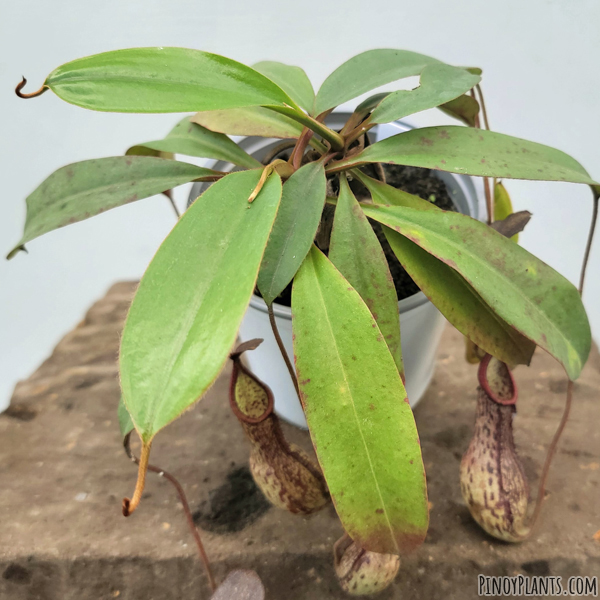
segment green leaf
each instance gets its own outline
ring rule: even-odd
[[[216,176],[217,172],[190,164],[147,156],[120,156],[83,161],[60,168],[47,178],[26,200],[27,214],[23,237],[7,258],[12,258],[25,243],[50,231],[92,217],[109,209],[160,193],[177,186],[200,178]]]
[[[468,126],[472,127],[476,127],[476,118],[479,113],[480,107],[476,99],[469,95],[463,95],[457,98],[439,106],[438,108],[448,115],[461,121]]]
[[[126,320],[120,351],[120,369],[123,400],[142,439],[147,445],[159,430],[176,418],[203,395],[220,372],[235,341],[238,329],[254,289],[260,263],[281,197],[281,180],[277,174],[271,175],[252,204],[247,201],[261,177],[261,169],[233,173],[211,186],[184,214],[159,249],[143,277]]]
[[[190,120],[213,131],[231,135],[268,137],[285,139],[299,137],[303,128],[301,124],[286,116],[262,107],[250,107],[246,108],[200,112],[196,113]]]
[[[288,104],[296,108],[293,100],[273,82],[246,65],[218,55],[200,51],[173,47],[131,48],[107,52],[83,58],[65,64],[52,71],[44,84],[63,100],[88,109],[113,112],[161,113],[203,111],[251,106]]]
[[[494,221],[502,221],[514,212],[513,209],[511,200],[509,195],[502,183],[499,181],[494,184]],[[513,241],[518,243],[518,233],[511,237]]]
[[[375,204],[402,206],[423,210],[435,211],[440,209],[434,204],[417,196],[391,186],[368,176],[358,169],[354,169],[351,174],[361,181],[368,190]]]
[[[580,296],[573,285],[550,267],[519,246],[484,224],[461,214],[443,211],[426,211],[396,206],[363,206],[365,214],[395,230],[458,272],[474,289],[494,312],[523,335],[547,351],[563,364],[571,380],[578,377],[588,357],[591,341],[589,324]]]
[[[357,106],[354,112],[359,114],[365,116],[378,106],[381,102],[384,99],[393,92],[382,92],[371,96],[366,99]]]
[[[171,160],[175,158],[173,153],[159,151],[140,145],[134,145],[127,149],[125,153],[126,156],[148,156],[167,159]]]
[[[340,177],[340,190],[337,202],[329,250],[329,258],[341,273],[360,295],[369,308],[383,335],[401,375],[404,373],[400,340],[400,329],[398,299],[385,254],[377,237],[350,188],[345,177]]]
[[[423,292],[448,320],[455,327],[480,347],[500,360],[512,364],[529,364],[536,345],[523,336],[497,315],[491,309],[465,280],[455,270],[426,252],[396,232],[384,226],[384,232],[391,248],[404,268]],[[353,172],[368,189],[375,204],[402,206],[415,209],[441,212],[436,205],[427,201],[369,177],[358,171]]]
[[[497,315],[491,309],[459,273],[395,231],[384,226],[386,238],[401,264],[419,287],[450,323],[486,352],[509,364],[529,364],[536,345],[523,336]]]
[[[428,523],[427,492],[417,431],[404,387],[393,359],[373,316],[358,294],[323,254],[313,246],[294,280],[292,306],[295,357],[302,400],[313,443],[343,527],[357,544],[369,550],[384,553],[407,553],[419,545],[425,537]]]
[[[311,114],[313,109],[315,95],[313,87],[309,79],[304,70],[299,67],[287,65],[279,62],[271,61],[263,61],[253,65],[252,68],[261,73],[277,84],[283,90],[301,107]]]
[[[322,162],[313,162],[305,165],[295,172],[284,185],[280,207],[265,251],[258,278],[258,287],[266,303],[270,305],[291,281],[310,249],[318,228],[326,197],[326,179]]]
[[[479,83],[481,77],[470,73],[464,69],[443,64],[433,64],[425,67],[421,74],[419,87],[410,91],[401,90],[388,95],[374,110],[368,122],[375,124],[391,122],[421,111],[436,107],[457,98]]]
[[[124,403],[122,397],[120,397],[118,408],[118,418],[121,435],[123,438],[133,430],[134,426],[130,416]]]
[[[335,70],[324,82],[318,92],[315,101],[315,114],[319,114],[380,86],[390,83],[403,78],[419,75],[425,66],[441,62],[436,59],[409,51],[390,49],[378,49],[364,52],[348,60]]]
[[[190,121],[190,117],[186,117],[178,123],[164,139],[147,142],[137,145],[158,151],[226,161],[247,168],[259,168],[263,165],[248,154],[227,136],[221,133],[217,133]]]
[[[332,172],[370,162],[379,162],[415,166],[469,175],[505,178],[556,181],[595,184],[584,168],[576,161],[565,153],[550,147],[490,131],[453,126],[416,129],[387,138],[370,146],[357,155],[332,164]]]

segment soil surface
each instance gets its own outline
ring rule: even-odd
[[[256,485],[250,471],[246,465],[237,467],[232,462],[232,469],[227,473],[226,480],[223,484],[209,492],[208,500],[203,502],[193,515],[195,523],[204,530],[224,534],[243,530],[272,507]]]
[[[444,182],[433,174],[430,169],[397,165],[382,164],[386,182],[393,187],[415,195],[434,204],[444,210],[456,210],[449,193]],[[388,244],[380,224],[370,219],[371,224],[381,244],[387,260],[399,300],[412,296],[419,291],[418,287],[400,263]],[[354,180],[349,183],[351,188],[358,200],[365,200],[371,197],[360,181]],[[334,207],[326,204],[321,222],[321,229],[326,228],[330,235],[330,226],[334,213]],[[286,306],[291,306],[291,294],[292,286],[291,282],[274,302]],[[329,182],[331,192],[337,195],[339,188],[337,176],[333,176]],[[369,165],[363,169],[366,174],[374,178],[379,178],[376,169]],[[327,253],[327,242],[318,244],[325,253]],[[277,158],[286,158],[286,153],[282,152]],[[258,288],[254,292],[260,296]]]

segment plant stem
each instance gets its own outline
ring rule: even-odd
[[[570,379],[567,385],[567,396],[565,406],[561,420],[548,449],[541,476],[534,511],[531,518],[530,525],[530,529],[527,538],[531,535],[539,517],[545,496],[545,488],[551,464],[561,436],[568,420],[572,403],[573,388],[574,384]]]
[[[298,170],[300,168],[305,151],[308,144],[313,135],[313,131],[306,126],[298,139],[290,158],[291,163],[294,170]]]
[[[536,505],[531,520],[531,531],[536,523],[540,513],[544,498],[546,481],[549,473],[550,465],[559,441],[568,420],[571,409],[574,383],[570,378],[567,384],[566,403],[561,420],[549,447],[540,480]],[[587,240],[585,253],[582,265],[579,286],[579,293],[582,297],[585,279],[592,243],[594,236],[598,213],[598,206],[600,194],[600,190],[592,186],[592,191],[594,195],[594,202],[592,218]]]
[[[171,189],[167,190],[162,193],[168,198],[178,220],[181,216],[181,214],[174,200]]]
[[[274,316],[272,303],[268,305],[268,314],[271,327],[281,354],[285,362],[299,399],[300,397],[299,387],[296,375],[292,364],[286,351],[279,333]]]
[[[485,197],[486,201],[486,206],[488,219],[487,220],[488,225],[491,225],[494,221],[494,210],[493,197],[490,188],[490,183],[488,177],[484,177],[483,180]]]
[[[593,208],[592,217],[585,250],[582,266],[579,285],[579,292],[581,296],[583,293],[583,288],[592,245],[598,214],[600,191],[596,192],[596,190],[592,189],[594,194],[593,203]]]
[[[480,84],[478,84],[475,86],[479,96],[479,98],[485,126],[486,130],[490,130],[486,107],[484,99],[482,90]]]
[[[489,178],[484,177],[484,189],[488,218],[488,225],[494,222],[494,214],[493,197],[490,189]],[[484,124],[486,130],[490,130],[486,107],[481,87],[478,83],[474,89],[478,93],[476,94],[472,90],[472,96],[476,99],[476,95],[478,95],[483,117]],[[476,126],[480,127],[479,117],[477,114],[476,121]]]
[[[346,149],[356,140],[362,135],[367,133],[367,131],[375,125],[369,122],[370,117],[363,121],[354,129],[347,134],[345,138]]]
[[[139,465],[138,471],[138,475],[135,488],[134,493],[131,499],[125,498],[123,499],[122,508],[123,515],[127,517],[131,515],[139,505],[145,485],[146,476],[148,468],[150,450],[151,446],[151,442],[147,443],[142,442],[142,448],[140,460],[136,463]]]
[[[332,148],[339,151],[344,148],[344,140],[340,135],[308,115],[302,112],[299,112],[290,107],[284,106],[267,106],[265,107],[284,115],[298,122],[307,127],[322,137],[322,138],[330,143]]]
[[[206,571],[210,586],[213,592],[216,590],[216,582],[212,572],[209,560],[200,537],[199,531],[194,522],[193,517],[184,490],[178,481],[174,476],[162,469],[154,465],[148,464],[147,469],[165,478],[173,485],[177,492],[185,514],[189,528],[195,540],[198,550],[200,558]],[[129,458],[135,463],[139,465],[140,461],[132,452],[130,446],[130,434],[126,434],[123,442],[125,450]]]

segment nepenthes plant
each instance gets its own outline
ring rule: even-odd
[[[11,258],[42,234],[119,206],[170,190],[189,181],[213,183],[181,216],[156,253],[140,283],[124,327],[119,357],[124,435],[135,429],[141,441],[138,481],[131,499],[124,499],[123,514],[130,515],[140,504],[152,444],[157,433],[201,399],[232,356],[231,406],[251,441],[251,466],[256,482],[274,504],[304,515],[332,501],[347,535],[336,544],[335,567],[343,588],[354,594],[372,593],[388,585],[398,571],[398,557],[421,545],[429,528],[426,480],[416,426],[405,389],[398,300],[382,245],[384,239],[410,277],[453,326],[466,336],[470,361],[481,362],[477,430],[461,469],[462,490],[475,518],[491,535],[518,542],[531,532],[522,522],[527,508],[527,487],[512,442],[512,420],[516,391],[510,368],[528,364],[537,346],[562,364],[569,381],[565,426],[573,385],[586,362],[592,340],[579,289],[515,241],[530,214],[514,213],[501,180],[520,179],[570,182],[591,186],[595,212],[583,265],[589,256],[600,186],[576,160],[558,150],[489,130],[478,68],[453,66],[415,52],[387,49],[368,51],[353,57],[330,74],[316,94],[303,69],[268,60],[249,67],[219,55],[179,48],[139,48],[109,52],[76,60],[54,69],[37,92],[25,93],[25,78],[15,90],[21,98],[34,98],[50,90],[66,102],[91,110],[130,113],[188,113],[165,138],[132,146],[126,155],[79,162],[57,170],[28,197],[24,235],[7,257]],[[269,308],[290,284],[295,363],[287,362],[305,413],[319,465],[285,441],[273,412],[270,391],[244,367],[241,356],[259,344],[258,340],[233,351],[242,318],[256,287]],[[487,224],[388,185],[382,165],[405,165],[485,178]],[[373,143],[368,134],[374,127],[437,107],[462,124],[414,129]],[[290,156],[261,163],[231,139],[230,134],[292,139]],[[326,118],[336,107],[400,79],[419,76],[417,88],[374,94],[360,102],[341,130],[328,127]],[[236,166],[230,173],[175,160],[175,155],[218,159]],[[491,450],[483,432],[490,428],[498,434]],[[479,475],[492,464],[501,466],[487,478]],[[504,489],[513,476],[518,489]],[[496,505],[511,509],[499,515]]]

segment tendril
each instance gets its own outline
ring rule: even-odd
[[[16,86],[15,91],[16,95],[20,98],[25,99],[33,98],[41,95],[49,89],[45,84],[41,86],[41,88],[35,92],[29,93],[24,93],[21,91],[27,83],[27,79],[23,76],[21,82]]]

